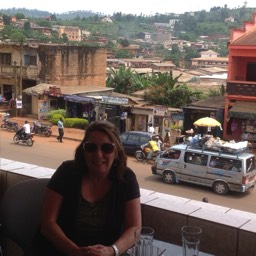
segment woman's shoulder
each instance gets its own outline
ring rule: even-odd
[[[65,175],[65,174],[69,176],[74,174],[77,173],[78,169],[76,164],[74,160],[67,160],[63,162],[62,162],[60,166],[57,168],[56,173],[61,173]]]
[[[128,167],[126,167],[126,169],[124,173],[124,180],[136,179],[136,175],[132,169]]]
[[[74,160],[65,160],[67,161],[63,161],[61,165],[60,166],[60,167],[67,168],[75,168],[76,165]]]
[[[52,188],[61,188],[64,190],[66,186],[67,189],[67,184],[70,184],[77,180],[79,180],[79,177],[75,163],[73,160],[63,161],[62,163],[57,169],[51,178],[49,182],[49,187]]]

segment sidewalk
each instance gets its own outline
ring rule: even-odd
[[[84,135],[84,130],[72,128],[64,128],[64,139],[69,139],[73,140],[80,141],[83,139]],[[18,123],[19,126],[22,126],[25,122],[26,119],[32,127],[33,123],[33,122],[35,119],[28,117],[12,117],[11,120]],[[52,131],[52,136],[58,137],[58,129],[57,125],[53,125],[51,129]],[[42,123],[47,124],[51,124],[47,121],[43,121]]]

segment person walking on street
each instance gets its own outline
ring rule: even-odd
[[[57,140],[60,142],[64,142],[62,140],[64,133],[64,124],[62,118],[59,118],[58,123],[57,122],[59,135],[57,138]]]
[[[155,132],[155,130],[152,124],[153,123],[150,123],[148,128],[148,132],[152,133],[153,135]]]

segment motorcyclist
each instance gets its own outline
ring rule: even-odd
[[[153,154],[158,151],[160,151],[160,149],[158,145],[158,143],[159,137],[155,137],[155,138],[150,140],[148,143],[149,147],[150,145],[151,151],[148,153],[147,158],[145,163],[148,163],[149,160],[152,159]]]
[[[23,124],[23,135],[25,139],[29,137],[28,136],[30,133],[30,125],[26,119],[24,126]]]

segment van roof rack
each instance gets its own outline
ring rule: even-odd
[[[207,151],[216,152],[220,154],[222,153],[227,154],[235,155],[237,156],[243,153],[249,152],[249,147],[242,148],[240,149],[236,149],[225,147],[208,147],[196,144],[188,144],[190,143],[186,144],[186,149],[188,148],[201,150],[202,152]]]

